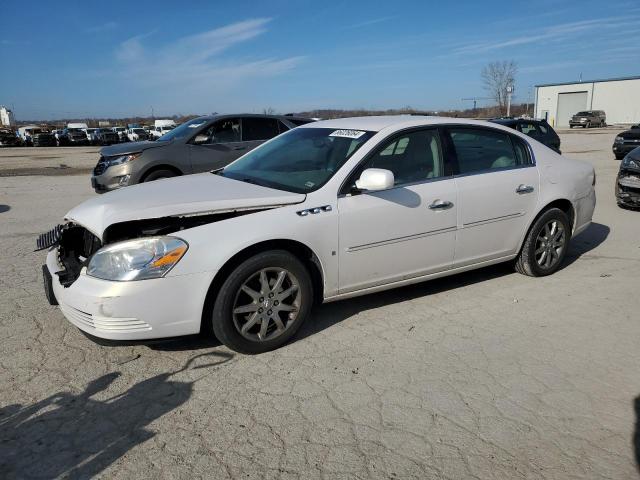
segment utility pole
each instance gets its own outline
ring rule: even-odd
[[[508,85],[506,89],[507,95],[507,111],[506,116],[508,117],[510,116],[511,102],[512,94],[514,89],[513,85]]]

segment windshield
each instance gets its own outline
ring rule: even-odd
[[[160,127],[164,132],[167,128],[171,130],[161,136],[158,140],[164,141],[168,140],[181,139],[190,136],[195,133],[197,129],[204,125],[208,121],[205,119],[199,118],[201,119],[194,119],[177,127],[165,126]]]
[[[579,112],[575,115],[580,116],[586,116],[590,115],[590,112],[582,111],[584,112]]]
[[[299,193],[307,193],[319,188],[327,182],[333,175],[375,132],[356,130],[340,130],[333,128],[298,128],[283,134],[264,145],[250,152],[218,173],[223,176],[273,188]]]
[[[144,134],[147,132],[144,129],[140,128],[135,128],[137,129],[133,129],[133,132],[137,134]]]

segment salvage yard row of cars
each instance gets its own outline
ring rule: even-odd
[[[295,335],[317,303],[335,301],[508,261],[522,274],[539,277],[554,273],[562,264],[572,237],[589,227],[595,207],[595,171],[590,164],[566,158],[533,138],[529,129],[518,124],[420,116],[364,117],[289,124],[289,117],[234,115],[196,118],[167,133],[157,141],[104,148],[93,176],[95,189],[106,190],[129,174],[124,184],[141,183],[91,198],[66,214],[62,223],[38,238],[37,249],[47,251],[43,274],[45,293],[71,323],[91,335],[111,340],[137,340],[211,332],[232,350],[256,354],[282,346]],[[183,173],[209,171],[148,182],[138,173],[156,159],[170,157],[189,166]]]
[[[0,146],[26,146],[41,147],[64,146],[109,145],[119,143],[152,140],[158,138],[177,126],[173,120],[156,120],[154,126],[141,126],[137,124],[129,124],[125,126],[89,128],[86,123],[69,123],[66,127],[58,129],[51,129],[47,127],[32,125],[20,127],[15,131],[9,128],[0,128]]]

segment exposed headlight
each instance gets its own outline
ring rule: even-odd
[[[168,237],[152,237],[120,242],[101,248],[92,257],[87,268],[87,274],[100,279],[116,281],[127,281],[157,278],[163,277],[182,257],[188,249],[187,243],[179,238]]]
[[[614,142],[615,143],[622,143],[624,142],[624,138],[619,136],[616,136]]]
[[[623,160],[621,164],[621,167],[625,168],[629,168],[640,169],[640,160],[638,160],[632,159],[628,154]]]
[[[136,153],[122,155],[109,158],[106,162],[108,166],[113,166],[122,164],[133,160],[139,157],[143,152],[138,152]]]

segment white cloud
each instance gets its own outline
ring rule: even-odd
[[[612,17],[565,23],[541,29],[541,33],[535,33],[506,39],[468,43],[452,50],[454,54],[463,55],[467,54],[472,55],[490,52],[495,50],[550,41],[559,41],[588,32],[597,31],[599,40],[602,41],[605,33],[603,29],[616,30],[623,26],[636,25],[640,22],[640,18],[627,16],[625,17]]]
[[[280,59],[276,58],[266,58],[234,59],[221,55],[234,46],[256,38],[267,31],[268,18],[262,18],[242,21],[204,32],[180,38],[170,44],[150,47],[145,46],[145,38],[153,35],[153,33],[133,37],[121,43],[116,53],[120,70],[129,79],[138,80],[146,85],[183,84],[186,89],[197,88],[206,82],[207,87],[229,85],[245,78],[277,75],[295,67],[304,58],[299,56]]]

